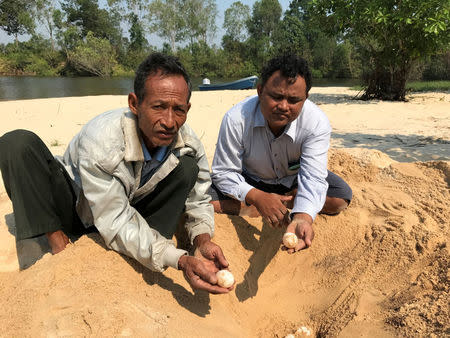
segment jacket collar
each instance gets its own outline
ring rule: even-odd
[[[124,152],[124,157],[125,161],[130,162],[144,161],[144,156],[141,144],[141,134],[139,130],[137,118],[129,109],[125,111],[122,117],[122,121],[121,121],[124,138],[125,149]],[[168,152],[172,151],[173,149],[182,148],[186,145],[179,130],[177,136],[169,147]]]

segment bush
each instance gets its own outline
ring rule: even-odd
[[[68,59],[75,69],[82,73],[84,72],[90,75],[103,77],[112,76],[114,67],[118,64],[115,57],[116,53],[108,40],[95,37],[92,32],[88,32],[86,39],[79,42],[73,51],[68,51]]]
[[[32,75],[45,76],[56,76],[58,71],[54,68],[50,67],[50,66],[45,59],[35,56],[29,59],[30,63],[26,65],[24,69],[24,73]]]

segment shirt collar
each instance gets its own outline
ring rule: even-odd
[[[166,153],[168,147],[166,146],[160,146],[162,147],[157,147],[156,151],[154,155],[154,159],[160,162],[163,160]],[[145,161],[147,162],[152,160],[152,156],[151,156],[149,151],[144,142],[142,140],[141,144]]]

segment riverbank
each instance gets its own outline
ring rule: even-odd
[[[449,195],[450,166],[450,94],[442,93],[413,94],[407,102],[352,101],[357,92],[340,87],[328,88],[314,87],[310,97],[329,117],[333,130],[329,168],[343,177],[352,187],[355,196],[348,210],[335,217],[318,216],[315,222],[316,236],[312,248],[290,256],[279,249],[280,231],[272,229],[260,219],[232,217],[216,214],[216,241],[223,249],[237,281],[235,290],[228,295],[212,296],[202,293],[193,293],[180,272],[170,269],[163,274],[152,273],[133,261],[105,248],[102,239],[97,236],[84,236],[60,254],[53,256],[47,254],[29,268],[17,273],[19,262],[27,263],[20,242],[17,247],[9,231],[15,227],[12,208],[2,185],[0,189],[0,300],[7,311],[0,312],[0,321],[5,336],[71,336],[94,335],[104,336],[205,337],[213,335],[219,337],[283,337],[302,326],[310,327],[315,335],[380,337],[444,335],[449,329],[448,282]],[[0,102],[2,121],[0,135],[15,128],[31,129],[41,136],[54,154],[62,154],[70,139],[89,119],[106,110],[127,105],[127,97],[121,96],[79,97]],[[219,92],[194,92],[188,122],[202,140],[211,164],[220,122],[224,112],[255,90]]]

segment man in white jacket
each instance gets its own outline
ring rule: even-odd
[[[94,230],[100,233],[108,247],[133,258],[152,270],[162,271],[168,267],[180,269],[192,287],[214,293],[227,293],[233,288],[218,287],[215,272],[229,266],[220,247],[211,241],[214,229],[213,207],[209,204],[210,198],[207,192],[210,186],[209,168],[203,146],[194,133],[185,123],[190,106],[191,84],[185,69],[176,58],[158,53],[149,56],[138,68],[134,83],[134,93],[130,93],[128,99],[129,107],[103,113],[87,123],[71,142],[62,159],[55,159],[41,140],[32,132],[21,130],[9,132],[0,138],[0,167],[7,192],[12,201],[16,220],[17,240],[46,234],[53,253],[61,252],[69,242],[68,235],[78,235]],[[186,230],[195,250],[194,256],[189,256],[185,250],[177,248],[171,239],[182,216],[185,220]]]

